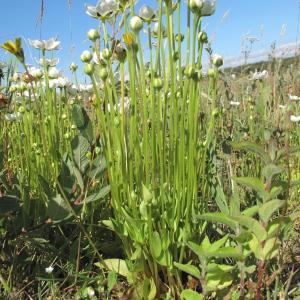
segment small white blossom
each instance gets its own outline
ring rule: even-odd
[[[99,0],[96,6],[88,5],[86,5],[86,13],[90,16],[94,18],[105,18],[110,17],[114,14],[118,12],[119,8],[119,2],[114,0]]]
[[[281,109],[285,109],[286,107],[286,105],[279,105],[280,110]]]
[[[216,0],[205,0],[203,3],[203,5],[201,9],[201,15],[204,16],[210,16],[215,13],[216,7]]]
[[[300,115],[296,116],[297,115],[291,115],[290,118],[291,122],[300,122]]]
[[[33,77],[40,78],[43,76],[43,72],[40,68],[30,67],[28,70],[29,74],[33,76]]]
[[[60,43],[61,42],[56,39],[58,38],[51,38],[47,40],[32,40],[30,39],[28,40],[30,45],[35,48],[38,49],[45,51],[46,50],[50,51],[53,50],[57,50],[59,47]]]
[[[300,99],[300,97],[295,95],[290,95],[289,93],[288,97],[289,95],[289,100],[292,101],[299,101]]]
[[[49,267],[45,268],[45,272],[49,274],[51,274],[53,272],[54,268],[50,265]]]
[[[53,58],[49,59],[45,58],[41,58],[39,59],[35,59],[37,63],[41,66],[54,67],[59,63],[59,58]]]
[[[153,9],[147,5],[144,5],[144,6],[140,8],[139,15],[140,18],[146,21],[150,21],[154,19],[155,17],[155,13]]]
[[[236,101],[230,101],[230,105],[233,106],[239,106],[240,104],[240,102]]]
[[[50,67],[52,68],[49,68],[48,74],[51,79],[56,79],[61,75],[61,71],[59,70],[55,67]]]
[[[269,75],[267,70],[264,70],[260,72],[255,71],[252,75],[252,78],[250,79],[255,80],[262,80],[268,78],[268,74]]]

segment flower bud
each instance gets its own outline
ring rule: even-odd
[[[217,78],[218,70],[214,68],[210,68],[208,71],[208,73],[207,73],[210,78],[212,78],[216,79]]]
[[[87,33],[88,38],[92,41],[95,42],[98,38],[99,40],[100,36],[99,32],[95,29],[90,29]]]
[[[202,31],[200,32],[199,32],[198,36],[198,40],[202,43],[207,43],[208,41],[208,37],[206,32]]]
[[[131,18],[130,23],[130,28],[135,32],[139,32],[143,27],[143,23],[141,18],[137,16],[135,16]]]
[[[71,72],[75,72],[76,71],[78,67],[77,64],[76,64],[72,62],[69,67],[71,71]]]
[[[189,0],[188,4],[189,4],[190,9],[195,13],[199,13],[199,15],[203,6],[203,0]]]
[[[195,69],[190,65],[188,66],[187,66],[184,72],[185,75],[189,78],[191,78],[195,73]]]
[[[101,78],[104,82],[106,80],[108,76],[108,72],[106,68],[101,68],[99,72],[100,79]]]
[[[88,76],[89,74],[89,76],[93,74],[94,68],[93,64],[89,63],[86,63],[84,66],[84,71]]]
[[[104,49],[103,49],[102,53],[102,57],[107,60],[111,58],[112,54],[111,50],[107,48],[106,48]]]
[[[176,34],[175,39],[177,42],[182,42],[184,39],[184,35],[180,33],[178,34]]]
[[[216,54],[214,55],[213,55],[212,59],[212,63],[218,68],[222,66],[223,64],[223,57],[220,55]]]
[[[90,51],[86,50],[84,50],[81,55],[80,57],[82,62],[88,63],[90,62],[92,58],[92,53],[91,55]]]

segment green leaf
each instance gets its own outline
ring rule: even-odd
[[[54,194],[55,196],[55,193],[51,187],[50,186],[46,179],[43,176],[39,175],[38,176],[38,180],[40,185],[43,189],[44,192],[48,198],[49,200]]]
[[[212,252],[219,250],[226,242],[228,238],[228,235],[225,235],[225,236],[218,240],[212,243],[210,246],[207,250],[209,253]]]
[[[206,257],[211,258],[224,258],[228,257],[238,259],[242,258],[242,255],[238,249],[234,247],[223,247],[223,248],[213,251],[206,252],[205,255]]]
[[[18,197],[9,195],[5,195],[5,196],[0,197],[0,216],[3,215],[4,215],[9,212],[11,212],[18,211],[20,208],[20,200]]]
[[[265,180],[272,180],[272,179],[274,176],[279,174],[283,172],[284,170],[284,169],[280,167],[275,165],[276,164],[269,164],[265,166],[262,171],[262,175],[267,179]]]
[[[156,231],[154,231],[150,240],[149,239],[150,247],[151,251],[153,255],[155,258],[159,258],[161,254],[162,250],[162,248],[160,236],[158,232]]]
[[[87,157],[87,153],[90,152],[90,145],[88,141],[84,136],[78,135],[79,136],[75,136],[71,143],[72,153],[73,151],[73,157],[74,161],[78,168],[82,173],[84,173],[89,163],[89,159]]]
[[[66,202],[66,200],[59,194],[55,194],[57,195],[53,196],[49,199],[48,210],[48,216],[54,221],[61,221],[66,219],[72,216],[72,211],[70,207]]]
[[[93,133],[93,129],[92,124],[88,115],[84,108],[78,105],[73,105],[72,112],[73,121],[80,132],[82,136],[83,136],[90,142],[88,143],[92,143],[94,138]]]
[[[252,239],[250,240],[248,244],[250,249],[253,253],[257,259],[264,259],[264,257],[262,249],[259,241],[255,235],[252,235]]]
[[[255,191],[263,198],[267,197],[268,195],[268,194],[265,190],[264,184],[263,184],[259,178],[253,177],[237,177],[239,178],[235,178],[236,182],[243,186]]]
[[[230,227],[231,229],[236,230],[237,224],[237,222],[227,215],[221,212],[215,212],[213,213],[207,213],[200,216],[199,218],[206,221],[217,223],[221,223],[226,225]]]
[[[204,298],[205,297],[201,294],[197,293],[197,292],[190,289],[186,289],[182,291],[180,296],[182,300],[203,300]]]
[[[265,203],[260,207],[258,212],[260,217],[264,223],[268,223],[269,220],[274,213],[281,207],[285,204],[285,201],[283,200],[274,199]]]
[[[104,198],[109,194],[110,190],[110,186],[109,185],[103,188],[99,191],[98,192],[93,194],[89,196],[85,199],[85,203],[89,203],[97,201],[99,201],[99,200]]]
[[[205,252],[202,246],[200,245],[195,244],[197,243],[192,242],[188,242],[187,244],[190,249],[200,258],[206,257],[205,254]]]
[[[239,150],[245,150],[251,152],[260,156],[264,162],[265,164],[270,163],[271,163],[271,158],[267,152],[265,151],[263,147],[257,144],[251,142],[247,142],[237,143],[232,142],[231,144],[234,149]]]
[[[190,264],[182,264],[175,262],[174,261],[174,265],[180,270],[188,274],[189,274],[198,279],[200,278],[201,274],[198,268],[197,267]]]
[[[242,213],[242,215],[249,216],[247,217],[252,217],[257,214],[257,213],[259,209],[260,208],[256,205],[254,206],[253,206],[244,210]]]
[[[113,271],[120,275],[125,277],[126,279],[130,274],[130,273],[127,267],[125,260],[114,258],[110,259],[105,259],[104,262],[109,271]],[[99,268],[103,268],[104,267],[102,262],[98,262],[94,264]]]
[[[221,212],[228,215],[229,214],[229,210],[228,205],[226,199],[226,197],[221,186],[217,186],[216,189],[216,195],[215,200],[218,207]]]
[[[148,203],[152,200],[153,196],[149,189],[143,184],[142,187],[143,200],[147,203]]]
[[[107,279],[107,283],[108,291],[111,291],[113,289],[117,282],[117,273],[114,271],[110,271],[108,274]]]
[[[63,161],[61,167],[61,171],[58,177],[58,182],[59,180],[60,185],[64,191],[65,192],[71,194],[75,181],[73,176],[70,171],[69,167],[66,162]]]
[[[250,217],[244,216],[233,216],[235,217],[231,217],[236,221],[242,226],[246,227],[248,229],[256,236],[259,241],[262,241],[266,239],[267,235],[267,233],[263,226],[256,220]]]

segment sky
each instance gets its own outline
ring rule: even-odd
[[[82,51],[89,48],[90,43],[87,39],[86,32],[91,28],[97,28],[98,22],[85,14],[85,3],[95,5],[98,0],[44,0],[45,6],[45,11],[42,24],[38,23],[40,11],[41,0],[0,0],[0,9],[1,13],[0,24],[0,43],[18,36],[22,37],[27,56],[27,63],[34,63],[33,57],[38,57],[38,51],[29,47],[27,42],[28,38],[35,39],[47,39],[56,35],[62,43],[61,48],[56,54],[60,59],[60,67],[65,68],[72,62],[82,65],[79,58]],[[213,16],[204,18],[203,25],[212,40],[212,49],[226,58],[239,57],[241,52],[243,37],[249,35],[259,39],[252,44],[253,51],[257,50],[270,49],[271,44],[275,41],[277,46],[288,43],[297,42],[297,34],[299,7],[299,0],[217,0],[217,10]],[[157,2],[153,0],[148,1],[139,0],[138,7],[146,4],[156,8]],[[7,60],[8,55],[0,49],[0,61]],[[70,7],[67,3],[72,2]]]

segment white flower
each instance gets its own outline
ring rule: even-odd
[[[39,68],[31,67],[30,69],[29,67],[29,71],[28,69],[30,75],[34,76],[32,77],[41,78],[43,75],[43,71]]]
[[[286,107],[286,105],[279,105],[280,110],[281,109],[285,109]]]
[[[54,268],[50,265],[49,267],[45,268],[45,272],[49,274],[51,274],[53,272]]]
[[[67,77],[58,77],[57,80],[57,87],[61,88],[65,88],[72,85],[71,84],[71,83]]]
[[[291,115],[290,118],[291,122],[300,122],[300,115],[296,116],[295,115]]]
[[[233,106],[239,106],[240,104],[240,102],[236,101],[230,101],[230,105]]]
[[[150,7],[146,5],[144,5],[144,6],[140,8],[139,15],[140,18],[146,21],[150,21],[154,19],[155,18],[155,14],[154,10]]]
[[[96,6],[86,5],[86,13],[90,16],[94,18],[103,18],[110,17],[114,14],[119,10],[119,2],[118,2],[114,0],[99,0]]]
[[[208,16],[212,15],[215,11],[216,7],[216,0],[205,0],[203,3],[203,5],[201,9],[201,16]]]
[[[58,87],[58,83],[57,79],[50,79],[49,82],[49,87],[52,88],[57,88]]]
[[[50,51],[53,50],[57,50],[59,47],[60,43],[61,42],[56,39],[58,38],[51,38],[47,40],[28,40],[30,45],[35,48],[38,49],[45,51],[46,50]]]
[[[16,113],[6,114],[5,117],[6,120],[10,122],[12,122],[18,120],[22,117],[22,114],[19,112]]]
[[[46,65],[48,67],[55,67],[59,62],[59,58],[45,59],[47,58],[40,58],[38,61],[36,58],[36,62],[40,65],[42,66]]]
[[[258,72],[256,71],[252,74],[252,78],[250,79],[255,80],[262,80],[268,78],[268,74],[269,75],[267,70],[263,70],[262,72]]]
[[[74,84],[67,86],[67,89],[68,93],[74,96],[76,95],[78,91],[78,87]]]
[[[58,78],[61,74],[61,70],[60,72],[56,67],[51,67],[48,72],[49,78],[54,79]]]
[[[92,92],[93,90],[93,85],[91,84],[79,84],[79,90],[82,92]]]
[[[153,35],[157,37],[159,36],[159,23],[157,22],[155,22],[153,26]],[[167,36],[166,29],[163,25],[162,23],[161,26],[162,37],[166,37]]]
[[[299,101],[300,99],[300,97],[295,95],[290,95],[289,93],[288,97],[289,95],[289,100],[292,101]]]

